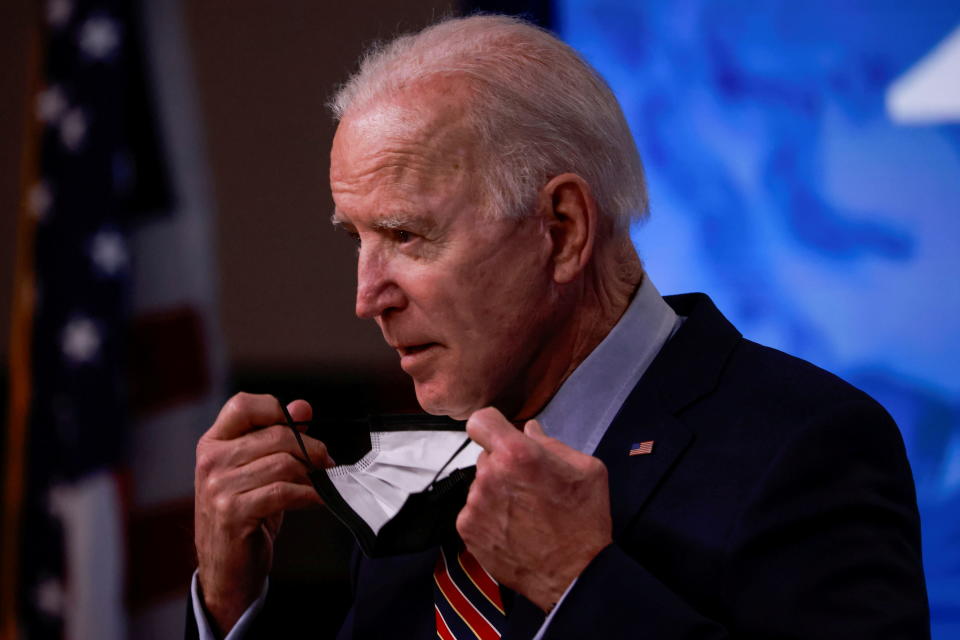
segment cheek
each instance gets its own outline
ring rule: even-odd
[[[507,238],[495,251],[480,255],[466,256],[439,269],[426,269],[408,285],[418,293],[410,296],[422,307],[423,317],[435,329],[438,340],[444,341],[451,350],[448,362],[455,371],[447,371],[455,378],[445,380],[448,384],[476,390],[502,385],[504,378],[513,378],[540,341],[545,318],[549,317],[551,283],[541,262],[527,240]]]
[[[494,254],[461,266],[454,277],[460,290],[468,294],[478,311],[489,319],[512,322],[542,302],[541,298],[546,292],[549,284],[544,267],[523,241],[507,240]]]
[[[514,277],[501,272],[496,278],[486,276],[477,282],[471,293],[473,304],[469,306],[469,318],[464,318],[464,324],[468,329],[463,347],[475,365],[484,369],[480,372],[495,378],[511,376],[537,346],[541,338],[544,315],[548,306],[546,298],[546,286],[529,276]]]

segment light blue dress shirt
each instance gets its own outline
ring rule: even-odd
[[[680,326],[682,321],[660,295],[648,277],[645,277],[627,310],[612,330],[568,378],[537,418],[547,435],[557,439],[580,452],[592,455],[628,396],[666,342]],[[533,640],[540,640],[576,581],[573,581],[550,612]]]
[[[683,322],[662,298],[646,275],[628,308],[613,329],[565,381],[547,405],[536,417],[548,435],[583,453],[593,454],[620,408],[662,347]],[[266,582],[260,596],[244,613],[224,640],[242,640],[264,603],[268,587]],[[201,640],[215,640],[200,599],[198,577],[195,571],[191,586],[193,609]],[[550,612],[533,640],[540,640],[569,592],[571,584],[559,602]]]

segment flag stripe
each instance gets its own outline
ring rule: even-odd
[[[128,99],[129,79],[137,77],[132,3],[105,0],[94,3],[57,3],[70,10],[44,12],[46,23],[37,44],[43,48],[43,65],[37,69],[38,90],[30,98],[30,110],[39,135],[28,145],[30,181],[23,207],[32,234],[17,249],[31,259],[32,270],[18,272],[17,295],[39,300],[27,319],[31,334],[17,339],[29,352],[29,399],[25,410],[26,431],[17,451],[21,481],[17,521],[3,522],[16,548],[16,622],[19,636],[32,638],[93,637],[104,640],[125,638],[123,507],[114,474],[123,465],[126,442],[126,338],[131,296],[130,251],[126,236],[132,221],[128,204],[138,189],[130,133],[139,129]],[[9,628],[8,597],[3,593],[3,632]],[[6,556],[0,562],[9,570]],[[8,587],[5,573],[2,588]]]
[[[648,454],[652,452],[653,446],[655,441],[646,441],[638,443],[633,443],[632,447],[629,452],[629,455],[641,455]]]

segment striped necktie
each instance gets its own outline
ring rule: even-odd
[[[458,540],[456,546],[444,545],[441,549],[434,572],[435,617],[438,637],[442,640],[495,640],[500,638],[507,622],[498,584]]]

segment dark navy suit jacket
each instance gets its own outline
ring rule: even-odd
[[[815,366],[744,339],[703,294],[666,298],[685,323],[659,354],[626,401],[595,452],[608,467],[615,542],[592,561],[558,609],[545,638],[768,639],[928,639],[929,617],[921,560],[919,520],[913,482],[900,433],[884,409],[865,394]],[[342,639],[393,638],[435,638],[431,574],[438,550],[384,559],[354,558],[354,601],[338,637]],[[507,639],[532,638],[545,616],[523,597],[504,590],[508,616]],[[285,637],[278,631],[300,628],[297,637],[309,637],[310,624],[303,614],[287,613],[268,599],[252,637]],[[654,440],[651,455],[628,456],[632,443]]]

